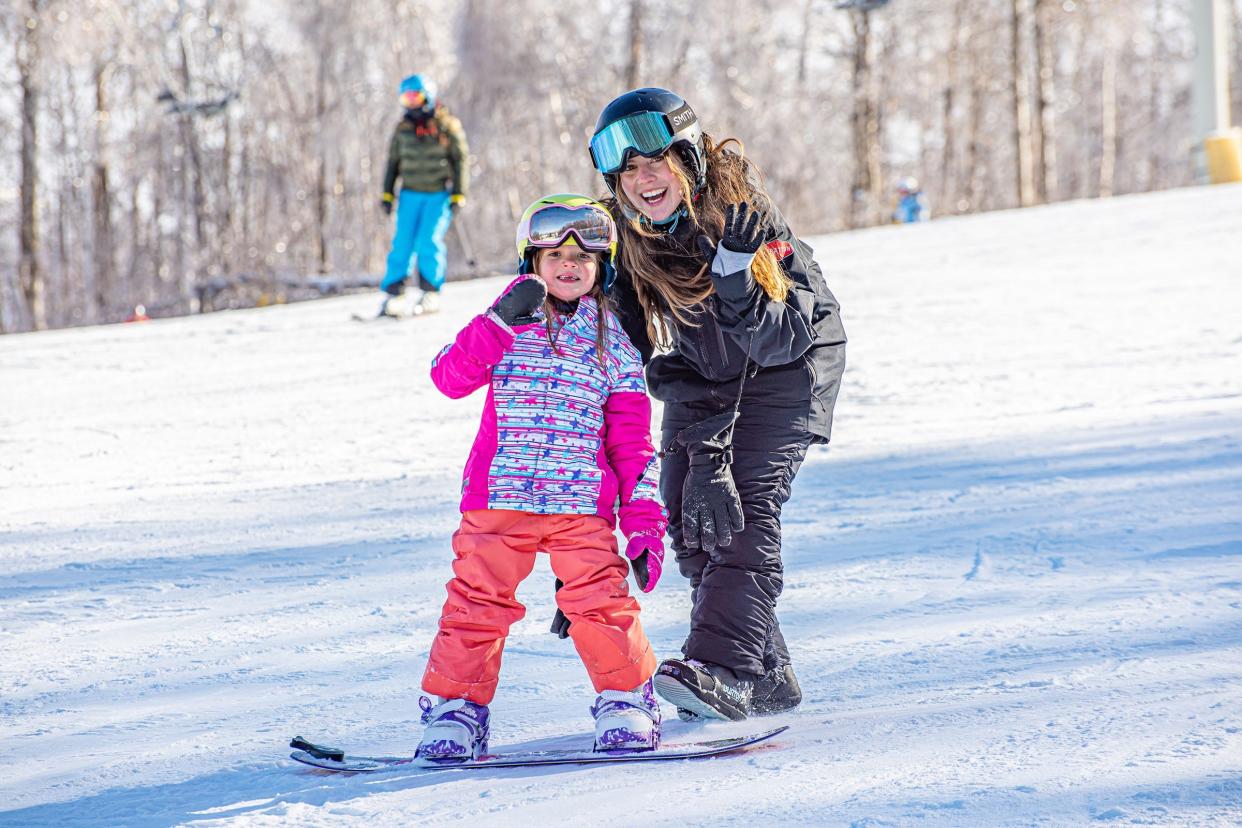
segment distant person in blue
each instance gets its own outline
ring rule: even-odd
[[[917,179],[913,177],[905,177],[898,182],[897,189],[898,202],[893,215],[893,222],[902,224],[925,221],[930,218],[930,212],[927,206],[926,200]]]
[[[439,294],[446,275],[445,237],[453,215],[465,198],[469,181],[467,141],[461,123],[439,103],[433,82],[421,75],[412,75],[402,80],[398,97],[405,112],[392,134],[384,176],[381,206],[387,215],[397,208],[396,226],[381,288],[384,293],[379,314],[383,316],[402,316],[439,310]],[[417,290],[407,290],[407,281],[417,278]],[[393,193],[398,178],[401,182],[398,196]]]

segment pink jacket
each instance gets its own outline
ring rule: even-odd
[[[650,436],[651,409],[639,356],[613,314],[607,314],[608,336],[603,365],[596,355],[597,303],[589,297],[581,298],[576,313],[560,328],[553,348],[542,324],[510,328],[492,313],[476,316],[432,362],[431,377],[438,390],[452,398],[464,397],[486,384],[489,388],[482,421],[465,467],[461,510],[506,509],[542,514],[597,514],[612,523],[619,516],[621,529],[627,537],[646,531],[664,532],[667,517],[658,499],[658,464]]]

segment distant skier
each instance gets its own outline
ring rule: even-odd
[[[645,592],[654,588],[662,571],[666,517],[657,495],[658,466],[650,436],[650,409],[640,359],[608,306],[605,291],[615,274],[616,229],[605,207],[583,195],[552,195],[535,202],[524,212],[517,235],[520,275],[485,313],[474,318],[434,360],[432,380],[445,395],[456,399],[488,387],[482,423],[466,465],[459,530],[453,535],[454,573],[421,687],[440,700],[421,699],[426,727],[417,755],[430,760],[461,760],[485,752],[504,643],[510,626],[525,615],[514,591],[534,567],[536,552],[548,552],[553,572],[563,584],[555,600],[570,623],[569,633],[599,695],[593,707],[597,750],[643,750],[659,746],[661,717],[651,681],[657,662],[639,620],[639,605],[626,589],[626,563],[618,554],[613,528],[618,516],[637,584]]]
[[[897,188],[897,195],[898,201],[893,214],[893,223],[912,223],[925,221],[930,218],[930,214],[925,197],[917,179],[913,177],[907,176],[899,181]]]
[[[649,87],[622,94],[602,110],[589,145],[593,161],[613,195],[621,247],[615,296],[623,326],[648,363],[647,376],[653,396],[664,402],[661,491],[670,516],[670,535],[682,575],[690,579],[693,603],[683,659],[664,661],[654,681],[660,695],[677,705],[681,716],[733,719],[791,709],[801,702],[801,692],[775,612],[783,581],[780,514],[810,443],[827,443],[845,357],[845,336],[836,303],[808,246],[796,238],[759,183],[758,172],[733,139],[718,143],[701,130],[695,112],[679,94]]]
[[[379,314],[397,316],[439,310],[439,296],[446,274],[445,236],[453,216],[466,197],[469,182],[468,147],[462,124],[438,102],[434,83],[420,75],[411,75],[400,84],[400,102],[406,112],[392,134],[384,176],[381,206],[386,214],[393,212],[395,183],[400,178],[401,188],[395,199],[397,210],[396,226],[381,288],[384,293]],[[418,291],[406,290],[407,279],[417,276]]]

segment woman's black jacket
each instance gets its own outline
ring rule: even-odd
[[[652,395],[665,403],[681,403],[722,410],[733,406],[744,364],[749,366],[745,390],[762,394],[765,402],[795,411],[799,420],[805,415],[806,430],[822,443],[831,437],[832,416],[844,367],[846,338],[836,302],[809,247],[794,236],[781,215],[772,208],[765,216],[767,244],[794,285],[784,303],[770,300],[748,270],[749,256],[719,248],[711,269],[716,292],[707,298],[693,325],[679,323],[671,317],[673,345],[670,353],[654,355],[645,319],[630,277],[618,259],[618,277],[611,294],[623,326],[647,364],[647,381]],[[692,221],[683,218],[672,232],[653,242],[657,247],[656,259],[684,271],[687,256],[703,261],[695,241],[702,232]]]

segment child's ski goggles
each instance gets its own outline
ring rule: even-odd
[[[654,158],[666,152],[674,142],[674,133],[667,117],[663,112],[645,111],[626,116],[606,126],[591,138],[590,151],[596,169],[604,175],[620,172],[629,153],[634,152],[648,158]]]
[[[549,204],[534,211],[519,230],[519,236],[532,246],[540,248],[553,248],[562,245],[572,236],[580,247],[595,252],[608,251],[616,242],[615,226],[609,214],[597,204],[586,204],[575,206],[560,204]]]

